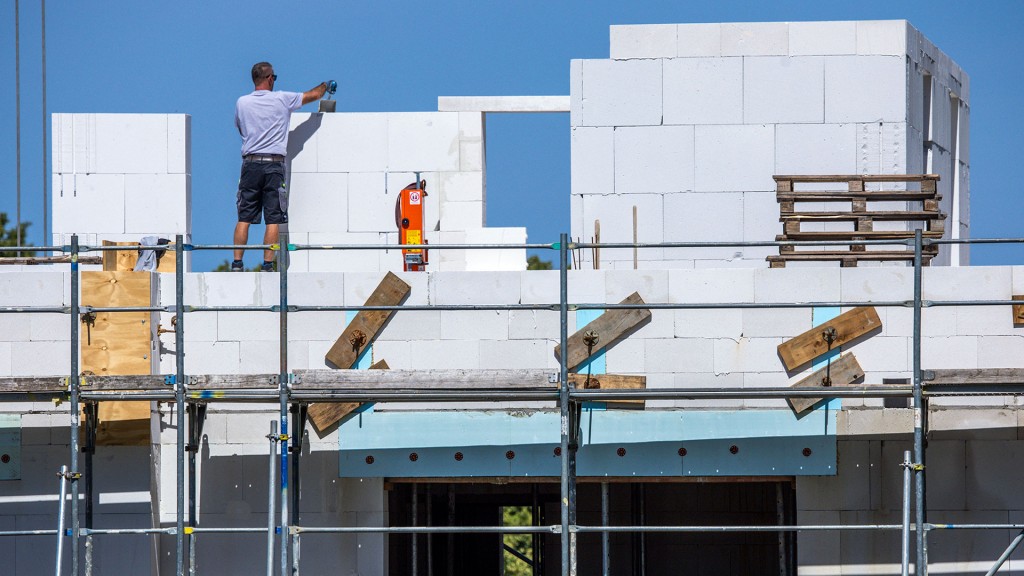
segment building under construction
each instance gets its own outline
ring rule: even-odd
[[[191,252],[230,249],[191,241],[190,118],[179,114],[54,114],[52,124],[53,247],[70,263],[3,268],[0,284],[0,551],[11,574],[342,574],[377,575],[580,574],[948,574],[1024,572],[1012,554],[1024,535],[1017,395],[1024,387],[1024,267],[970,267],[969,186],[969,80],[963,71],[906,21],[613,26],[608,59],[571,61],[569,96],[439,97],[437,112],[293,114],[290,141],[291,223],[278,247],[278,273],[191,273]],[[525,229],[485,227],[485,115],[492,113],[569,113],[571,121],[571,231],[528,245]],[[134,272],[143,236],[166,237],[155,272]],[[526,249],[547,249],[560,270],[526,271]],[[402,225],[410,207],[418,210],[420,238]]]

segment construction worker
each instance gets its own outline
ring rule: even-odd
[[[303,93],[274,91],[277,76],[269,62],[259,62],[250,69],[255,91],[239,98],[236,103],[235,124],[242,138],[241,152],[243,160],[237,195],[238,220],[234,233],[234,245],[247,245],[250,224],[259,224],[263,215],[266,221],[264,244],[268,245],[278,243],[279,225],[287,223],[286,155],[290,114],[301,106],[321,99],[331,86],[337,86],[333,81],[325,82]],[[235,249],[231,271],[243,271],[243,249]],[[274,271],[273,251],[265,250],[261,271]]]

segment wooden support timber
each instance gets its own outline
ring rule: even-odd
[[[1019,325],[1024,324],[1024,305],[1016,304],[1012,306],[1013,322],[1015,325]],[[1024,295],[1013,295],[1011,300],[1020,301],[1024,301]]]
[[[881,328],[882,324],[875,308],[868,306],[854,308],[779,345],[778,353],[788,371],[792,371],[833,349],[850,342],[859,337]],[[825,338],[825,333],[831,329],[836,330],[831,346]]]
[[[320,437],[324,436],[347,415],[360,407],[363,403],[353,402],[344,402],[342,403],[314,403],[309,405],[307,415],[310,422]],[[370,370],[388,370],[389,366],[385,360],[381,360],[371,365]]]
[[[915,238],[915,227],[923,225],[923,238],[942,238],[947,215],[939,211],[938,204],[941,197],[936,193],[937,174],[918,175],[866,175],[774,176],[784,233],[775,238],[779,241],[823,241],[904,240]],[[862,244],[844,247],[830,246],[809,250],[782,245],[779,255],[766,257],[772,267],[785,267],[787,261],[839,261],[842,266],[856,266],[859,261],[905,261],[914,259],[914,250],[887,247],[878,251]],[[869,203],[880,202],[920,202],[920,210],[882,208],[869,210]],[[843,210],[798,210],[797,203],[840,203],[850,207]],[[849,221],[850,230],[803,229],[803,223],[816,224]],[[796,190],[797,184],[823,184],[844,183],[847,190]],[[870,183],[890,183],[912,184],[919,189],[902,190],[894,189],[868,190]],[[938,246],[924,246],[922,255],[925,266],[937,254]],[[883,222],[903,222],[896,229],[876,228],[876,224]]]
[[[852,353],[846,353],[831,361],[830,366],[823,367],[805,378],[792,385],[791,388],[803,388],[817,386],[831,386],[835,387],[851,385],[864,378],[864,373]],[[794,413],[798,415],[824,399],[822,398],[793,397],[786,399]],[[830,380],[827,384],[826,379]]]
[[[119,250],[115,251],[103,251],[102,256],[103,271],[133,271],[139,257],[138,250]],[[168,245],[169,249],[162,252],[163,256],[158,258],[157,272],[163,272],[172,273],[176,271],[176,264],[174,256],[174,243]],[[103,240],[102,246],[129,246],[140,247],[140,242],[118,242]]]
[[[325,360],[336,368],[347,369],[352,367],[362,352],[371,344],[393,313],[393,310],[360,310],[348,325],[325,356]],[[411,287],[392,272],[388,272],[366,302],[365,306],[397,306],[406,299],[411,291]]]
[[[613,342],[629,332],[642,323],[648,321],[653,316],[649,309],[633,308],[635,309],[614,309],[608,310],[572,335],[567,340],[567,367],[570,371],[576,368],[601,349],[609,347]],[[644,300],[635,292],[619,303],[633,305],[644,304]],[[590,335],[596,335],[598,339],[593,345],[587,345]],[[560,354],[561,346],[556,344],[554,351],[557,358]]]
[[[578,389],[620,390],[627,389],[646,389],[646,376],[606,374],[589,375],[581,373],[569,373],[568,378],[571,385]],[[638,400],[618,400],[605,402],[609,407],[616,408],[644,409],[646,400],[640,399]]]

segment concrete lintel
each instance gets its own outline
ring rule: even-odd
[[[528,112],[535,113],[569,112],[570,103],[569,96],[438,96],[438,111],[445,112],[493,112],[516,113]]]

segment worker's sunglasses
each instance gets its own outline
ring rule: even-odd
[[[276,81],[278,77],[276,74],[274,74],[268,77],[272,79],[272,80]]]

